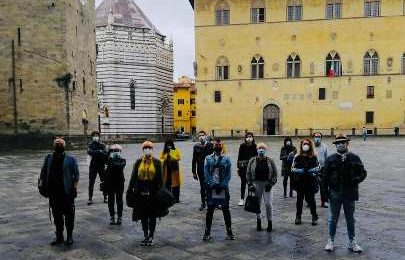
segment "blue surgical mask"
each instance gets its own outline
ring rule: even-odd
[[[118,152],[112,152],[111,154],[111,158],[119,158],[121,156],[121,152],[117,151]]]
[[[264,156],[265,156],[267,151],[265,150],[267,149],[263,149],[261,148],[257,150],[259,156],[263,157]]]
[[[321,138],[320,137],[316,137],[315,136],[314,141],[316,144],[320,144],[321,142]]]

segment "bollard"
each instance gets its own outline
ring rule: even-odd
[[[334,128],[331,128],[331,137],[334,137]]]
[[[215,130],[211,130],[212,137],[214,140],[215,134]]]
[[[354,128],[352,128],[352,134],[354,137],[356,133],[356,129]]]
[[[299,136],[298,135],[298,129],[295,129],[295,137]]]
[[[313,129],[311,127],[309,130],[309,136],[312,137],[313,133]]]
[[[231,130],[231,138],[235,137],[234,136],[234,130]]]
[[[377,136],[378,134],[377,128],[375,126],[374,131],[374,135]]]

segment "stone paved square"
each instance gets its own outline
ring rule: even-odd
[[[354,139],[351,145],[352,151],[360,155],[368,172],[368,177],[360,187],[360,200],[357,204],[356,215],[357,220],[356,231],[359,243],[366,249],[360,256],[346,250],[347,237],[344,217],[342,211],[337,233],[337,250],[330,254],[323,250],[327,236],[327,222],[328,210],[319,207],[319,193],[317,196],[318,212],[320,216],[319,226],[311,227],[309,210],[304,208],[303,225],[297,227],[293,223],[295,216],[295,198],[283,199],[282,194],[282,181],[280,176],[277,184],[273,189],[273,224],[274,230],[271,234],[255,231],[256,220],[255,215],[246,212],[238,205],[240,181],[234,168],[240,141],[226,141],[227,151],[233,162],[233,173],[230,187],[231,193],[231,209],[234,231],[237,237],[235,242],[224,241],[225,231],[221,212],[216,210],[213,227],[214,242],[205,243],[201,240],[204,228],[205,212],[199,212],[199,184],[192,179],[191,170],[192,142],[176,142],[183,154],[181,167],[184,178],[184,184],[181,190],[181,203],[174,206],[171,210],[170,215],[158,221],[156,236],[157,246],[150,248],[141,247],[139,243],[142,239],[141,225],[131,221],[131,210],[125,206],[123,225],[119,227],[109,225],[108,205],[102,203],[102,194],[95,190],[95,204],[87,207],[88,168],[86,164],[87,156],[85,150],[70,152],[78,158],[81,176],[76,204],[76,219],[74,235],[75,244],[70,248],[64,246],[52,247],[48,244],[54,237],[54,227],[49,220],[47,200],[40,197],[36,185],[42,163],[47,151],[16,151],[0,154],[0,259],[157,259],[307,259],[405,259],[405,161],[404,157],[405,139],[385,138],[370,138],[366,143],[359,139]],[[124,155],[128,163],[125,172],[127,187],[133,162],[141,155],[140,144],[124,145]],[[279,152],[282,144],[281,140],[271,139],[266,141],[270,148],[271,154],[280,169]],[[155,156],[162,147],[159,143],[155,149]],[[333,149],[330,139],[326,139],[329,149]],[[298,140],[294,140],[294,144],[298,146]]]

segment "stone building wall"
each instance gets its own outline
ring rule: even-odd
[[[15,130],[14,123],[14,108],[16,104],[18,134],[38,133],[45,134],[79,135],[83,133],[82,116],[85,109],[89,122],[89,130],[97,129],[96,79],[95,72],[95,19],[94,0],[88,1],[82,0],[60,1],[38,0],[34,1],[26,0],[12,1],[0,0],[0,134],[13,134]],[[13,38],[15,43],[15,67],[16,103],[14,100],[13,70],[11,44]],[[87,91],[83,91],[83,82]]]

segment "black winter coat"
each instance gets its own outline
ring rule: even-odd
[[[245,142],[240,145],[237,162],[238,163],[237,166],[239,169],[242,169],[246,170],[250,159],[257,156],[257,147],[255,143],[253,143],[250,145],[249,145]]]
[[[212,143],[208,142],[206,145],[196,144],[193,149],[192,168],[192,173],[194,173],[200,175],[204,175],[204,166],[205,158],[209,155],[213,153],[213,147]]]
[[[107,152],[106,145],[100,142],[93,141],[89,144],[87,152],[91,157],[90,167],[97,167],[104,168],[105,165],[107,160]]]
[[[292,162],[289,162],[288,159],[290,153],[296,153],[297,151],[297,149],[292,145],[286,146],[288,145],[284,145],[281,150],[280,155],[280,160],[282,160],[282,168],[281,175],[284,176],[289,176],[291,173],[291,168]]]
[[[350,152],[343,156],[336,153],[331,155],[326,159],[324,168],[322,170],[321,177],[323,183],[330,193],[330,190],[334,190],[335,192],[343,194],[347,199],[358,200],[359,198],[359,192],[358,187],[359,183],[363,182],[367,176],[367,173],[361,160],[358,156]]]
[[[106,174],[105,177],[104,186],[107,192],[109,191],[122,192],[124,191],[124,185],[125,181],[124,174],[124,169],[126,165],[126,160],[122,158],[109,158],[107,162]]]
[[[292,167],[292,171],[294,172],[294,169],[303,170],[304,173],[292,173],[292,186],[294,190],[301,191],[309,191],[317,193],[319,189],[319,181],[318,177],[319,171],[313,174],[309,173],[308,171],[317,167],[320,167],[316,156],[311,157],[300,155],[296,155]]]

